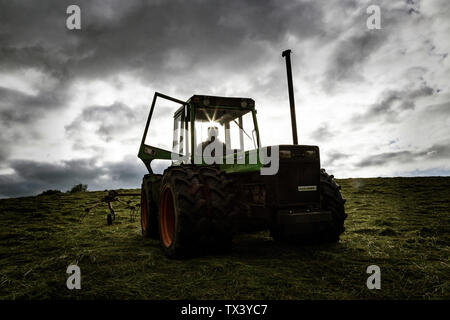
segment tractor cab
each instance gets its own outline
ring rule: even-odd
[[[214,141],[223,145],[223,157],[236,157],[246,151],[260,148],[260,140],[257,122],[255,104],[253,99],[245,98],[223,97],[200,95],[194,95],[185,102],[159,93],[155,93],[149,116],[138,155],[150,171],[150,162],[154,159],[171,159],[176,164],[196,162],[194,158],[199,155],[203,156],[205,146]],[[145,144],[144,141],[148,141],[147,137],[148,129],[155,106],[158,97],[181,104],[174,114],[173,138],[172,151],[166,150],[150,145]]]
[[[174,133],[178,133],[174,138],[173,151],[184,154],[186,149],[193,153],[201,151],[201,146],[206,144],[212,140],[216,140],[225,146],[224,150],[226,154],[259,148],[259,136],[256,130],[256,113],[253,99],[216,97],[210,96],[194,95],[188,100],[186,105],[182,106],[174,115]],[[189,146],[189,142],[193,143],[194,151]],[[211,137],[211,130],[214,134]],[[184,137],[189,137],[191,141]]]

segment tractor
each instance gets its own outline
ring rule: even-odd
[[[318,146],[298,145],[290,54],[291,50],[285,50],[282,54],[286,61],[287,77],[293,139],[293,145],[261,146],[254,99],[203,95],[193,95],[187,102],[156,92],[153,99],[140,146],[138,156],[150,172],[143,177],[141,192],[141,228],[143,236],[159,240],[166,255],[171,258],[184,258],[212,252],[225,252],[232,247],[233,234],[268,229],[275,241],[302,243],[337,242],[344,231],[345,201],[333,176],[320,167],[320,155]],[[174,126],[173,147],[171,151],[145,143],[156,102],[158,98],[168,100],[181,106],[174,114]],[[172,160],[171,165],[161,174],[154,173],[150,163],[156,159]],[[277,170],[269,174],[262,174],[263,170],[268,168],[268,156]],[[211,152],[204,152],[214,143],[219,146]]]

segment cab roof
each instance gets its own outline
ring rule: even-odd
[[[255,104],[254,100],[250,98],[228,97],[224,97],[204,95],[194,95],[186,102],[197,107],[226,107],[249,108],[254,108]]]
[[[196,121],[207,122],[214,121],[222,124],[236,119],[244,115],[253,110],[254,110],[255,104],[254,100],[250,98],[228,97],[224,97],[205,95],[194,95],[186,101],[186,105],[189,105],[195,108],[195,117]],[[184,108],[184,105],[175,113],[174,117],[178,117]]]

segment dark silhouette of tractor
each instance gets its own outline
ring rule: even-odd
[[[195,95],[185,102],[159,93],[155,93],[141,143],[138,156],[150,172],[143,177],[141,195],[141,225],[143,235],[160,240],[165,253],[170,257],[179,258],[210,252],[224,251],[230,248],[234,232],[269,229],[275,240],[295,242],[336,242],[344,230],[345,211],[339,185],[320,166],[320,155],[318,146],[298,145],[290,55],[290,50],[285,50],[282,55],[286,60],[293,138],[293,145],[281,145],[262,148],[260,140],[256,114],[255,103],[253,99]],[[145,143],[157,98],[166,99],[181,105],[174,115],[173,151],[168,151]],[[153,173],[150,163],[155,159],[173,160],[172,165],[166,169],[162,175]],[[262,174],[264,170],[269,169],[268,158],[277,170],[268,174]],[[208,127],[208,137],[203,141],[204,132]]]

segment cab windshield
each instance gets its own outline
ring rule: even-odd
[[[195,118],[195,141],[197,145],[215,139],[225,144],[227,154],[235,151],[244,151],[257,148],[257,144],[253,118],[251,110],[238,110],[227,108],[216,108],[197,108]],[[211,133],[214,133],[214,138],[211,137]]]

